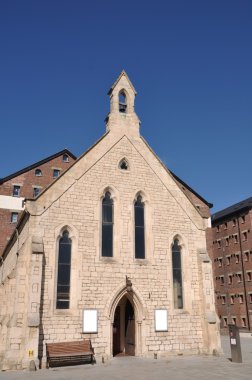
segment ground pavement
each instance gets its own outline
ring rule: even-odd
[[[192,357],[178,356],[165,359],[150,359],[131,357],[122,357],[114,358],[110,361],[104,364],[87,365],[38,370],[35,372],[22,371],[0,372],[0,380],[100,380],[166,380],[226,380],[252,380],[252,336],[241,337],[243,363],[233,363],[229,360],[230,356],[229,337],[222,337],[222,345],[225,356],[219,357],[209,356]]]

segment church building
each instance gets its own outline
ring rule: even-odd
[[[219,322],[215,310],[211,262],[206,249],[206,233],[210,222],[209,204],[163,164],[140,134],[140,123],[134,108],[136,91],[124,70],[109,91],[110,111],[106,121],[106,133],[59,177],[35,198],[26,199],[25,208],[0,260],[0,370],[28,368],[30,361],[34,360],[37,366],[44,367],[46,360],[45,343],[60,342],[90,339],[95,352],[96,361],[107,360],[119,354],[161,358],[169,355],[186,354],[212,354],[220,352]]]

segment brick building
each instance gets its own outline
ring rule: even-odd
[[[24,199],[38,196],[41,191],[42,191],[70,166],[77,159],[71,152],[65,149],[42,160],[20,170],[4,178],[0,178],[0,256],[1,256],[6,245],[16,227],[19,218],[24,208]]]
[[[252,197],[216,213],[212,217],[212,241],[209,240],[209,252],[211,252],[214,278],[216,310],[221,322],[221,327],[224,328],[229,324],[236,324],[238,327],[251,330],[252,324]]]
[[[117,354],[164,357],[171,354],[212,354],[220,351],[219,322],[215,312],[212,267],[206,248],[206,231],[209,225],[209,204],[165,167],[140,134],[140,123],[134,108],[136,92],[126,73],[122,72],[110,90],[110,112],[106,120],[106,133],[76,161],[68,170],[34,199],[26,199],[25,208],[17,225],[17,233],[13,235],[4,251],[0,265],[0,302],[3,306],[0,311],[0,365],[2,369],[26,368],[31,358],[43,366],[45,362],[45,343],[78,340],[90,337],[95,351],[96,360],[108,359]]]

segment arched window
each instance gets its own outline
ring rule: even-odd
[[[179,240],[175,238],[172,248],[172,259],[173,279],[173,286],[174,304],[174,308],[178,309],[182,309],[183,307],[183,297],[182,276],[181,255],[181,248],[179,244]]]
[[[57,294],[56,309],[69,309],[70,299],[70,283],[71,261],[71,239],[69,238],[69,234],[67,230],[65,230],[62,235],[59,241],[58,265],[57,286]]]
[[[111,199],[111,195],[109,191],[107,191],[103,199],[102,204],[102,256],[105,257],[112,257],[113,255],[113,200]]]
[[[36,169],[35,172],[35,176],[42,176],[42,172],[41,169]]]
[[[69,156],[66,154],[65,153],[62,157],[63,162],[69,162]]]
[[[126,96],[124,91],[122,91],[124,90],[120,91],[119,96],[119,112],[124,113],[126,113],[127,107],[127,101]]]
[[[135,258],[140,259],[144,259],[145,257],[145,240],[144,211],[144,203],[142,202],[142,198],[140,194],[134,204],[135,227]]]

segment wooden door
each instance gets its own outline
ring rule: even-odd
[[[125,306],[125,354],[128,355],[134,356],[135,354],[135,323],[134,310],[132,305],[128,299]]]
[[[117,306],[115,312],[113,327],[113,356],[114,356],[120,353],[121,349],[120,348],[120,306]]]

